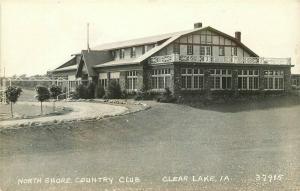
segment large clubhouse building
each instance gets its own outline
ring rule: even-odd
[[[106,87],[110,81],[115,80],[119,83],[122,89],[129,92],[141,90],[142,88],[151,91],[160,92],[164,91],[167,87],[172,91],[174,95],[196,94],[209,91],[209,92],[230,90],[235,92],[246,91],[255,91],[259,92],[272,91],[288,91],[291,87],[291,58],[267,58],[261,57],[241,42],[241,32],[236,32],[234,37],[224,33],[211,27],[202,27],[202,23],[194,23],[194,29],[190,30],[154,36],[126,41],[104,44],[87,50],[83,50],[78,54],[74,54],[72,59],[55,69],[51,71],[51,75],[65,77],[72,81],[89,80]]]

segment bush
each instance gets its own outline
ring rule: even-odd
[[[157,98],[158,103],[159,102],[166,103],[172,103],[176,101],[176,99],[172,94],[172,93],[168,87],[164,89],[166,90],[165,91],[161,97]]]
[[[103,98],[105,94],[105,90],[103,86],[99,84],[97,89],[96,96],[98,98]]]
[[[152,100],[156,97],[154,96],[157,96],[157,93],[152,91],[147,91],[144,87],[142,88],[138,91],[137,91],[135,96],[134,99],[137,100]]]
[[[121,89],[119,83],[115,80],[113,80],[109,82],[105,96],[105,98],[110,99],[119,99],[123,96],[122,95]]]
[[[56,85],[51,85],[49,89],[51,98],[56,99],[58,95],[59,96],[61,93],[62,95],[62,91],[61,87],[60,87]]]
[[[123,89],[121,97],[123,99],[127,99],[128,97],[128,93],[125,89],[124,91]]]
[[[88,91],[86,86],[82,84],[81,84],[77,86],[75,90],[74,96],[75,98],[86,99],[88,98]]]
[[[88,84],[87,89],[87,99],[94,99],[95,97],[95,88],[96,86],[94,82],[92,82]]]

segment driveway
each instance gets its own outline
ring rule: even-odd
[[[223,190],[300,190],[300,116],[300,105],[276,108],[243,110],[236,112],[201,109],[175,104],[155,104],[151,109],[140,112],[113,118],[109,118],[94,122],[84,122],[58,125],[57,128],[32,129],[28,128],[0,133],[0,189],[6,190],[96,190]],[[29,182],[31,178],[39,178],[34,182]]]
[[[102,117],[106,115],[112,116],[122,114],[129,110],[125,107],[99,103],[79,102],[65,102],[61,101],[63,102],[56,102],[56,107],[63,107],[70,108],[72,111],[62,115],[55,115],[42,117],[31,119],[24,119],[12,120],[0,121],[0,128],[3,127],[16,125],[21,124],[25,124],[34,122],[37,123],[49,122],[65,120],[79,120],[91,118],[95,118]],[[26,106],[37,106],[39,107],[40,103],[36,102],[21,102],[17,104],[25,107],[23,108],[26,108]],[[44,102],[43,104],[47,109],[52,108],[53,103],[49,102]],[[28,110],[32,108],[28,107]]]

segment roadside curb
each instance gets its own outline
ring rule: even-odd
[[[96,116],[80,118],[69,119],[57,120],[56,119],[42,122],[36,121],[35,122],[34,119],[38,119],[43,118],[41,117],[37,118],[33,118],[33,120],[34,121],[28,122],[18,123],[11,125],[0,125],[0,134],[4,131],[11,130],[16,130],[20,129],[27,128],[37,129],[43,127],[49,128],[49,126],[54,125],[73,123],[79,122],[90,121],[97,121],[118,116],[122,116],[135,113],[146,110],[150,109],[152,107],[147,104],[140,102],[125,102],[121,100],[99,100],[95,99],[97,100],[85,100],[75,101],[65,100],[63,101],[70,102],[80,102],[99,103],[113,105],[117,105],[126,107],[127,109],[126,111],[116,114],[107,114]],[[129,105],[140,106],[139,108],[135,108],[131,110],[127,107],[131,106]]]

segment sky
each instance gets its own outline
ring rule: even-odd
[[[221,1],[215,0],[108,0],[26,0],[0,0],[1,4],[0,16],[1,72],[3,76],[3,70],[5,66],[6,76],[25,74],[29,75],[42,74],[57,67],[70,59],[72,53],[79,53],[82,49],[86,49],[86,24],[90,22],[90,47],[105,43],[159,34],[192,29],[195,22],[202,22],[204,27],[210,26],[233,36],[235,31],[241,31],[242,42],[261,57],[277,57],[282,58],[291,57],[294,67],[291,73],[300,73],[300,0],[225,0]]]

